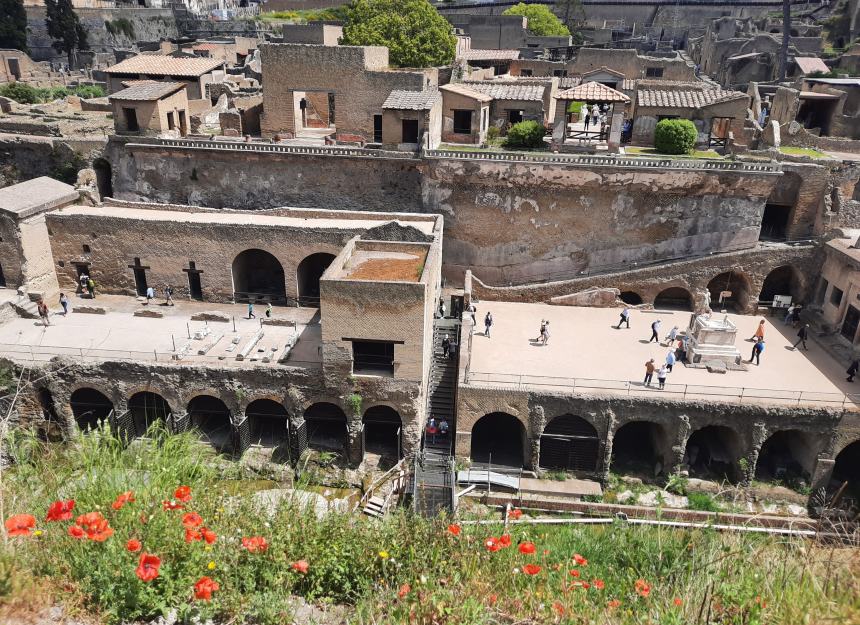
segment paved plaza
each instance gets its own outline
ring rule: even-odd
[[[692,313],[677,311],[631,311],[631,328],[615,329],[621,308],[587,308],[487,301],[477,303],[477,326],[474,330],[468,383],[476,384],[524,386],[548,390],[570,390],[575,382],[581,392],[608,392],[630,394],[658,394],[656,373],[652,389],[643,387],[646,360],[654,358],[659,368],[670,349],[665,344],[648,343],[652,322],[658,318],[662,323],[660,337],[662,341],[673,325],[685,331]],[[853,384],[846,381],[845,365],[833,359],[812,339],[808,340],[809,351],[790,349],[796,338],[797,329],[784,325],[781,317],[767,317],[766,322],[766,346],[759,366],[746,364],[747,370],[710,373],[707,369],[687,367],[678,362],[668,377],[664,394],[735,401],[776,400],[792,403],[841,405],[845,394],[860,393],[860,381]],[[729,314],[729,318],[738,328],[736,345],[745,361],[750,358],[753,343],[749,341],[761,317]],[[550,320],[550,339],[545,347],[536,341],[542,319]],[[484,336],[483,318],[491,310],[494,321],[489,339]]]

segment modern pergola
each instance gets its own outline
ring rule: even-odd
[[[567,125],[567,110],[569,102],[582,102],[587,105],[598,104],[611,104],[611,109],[608,118],[611,122],[617,104],[627,104],[631,101],[627,95],[598,82],[591,81],[559,92],[554,96],[557,101],[555,125],[553,135],[553,139],[563,143],[568,137],[589,140],[593,139],[598,140],[602,139],[600,130],[589,131],[585,130],[578,130],[569,135]]]

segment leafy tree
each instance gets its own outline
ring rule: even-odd
[[[51,46],[59,52],[66,52],[70,68],[77,66],[77,51],[89,49],[87,34],[77,15],[74,11],[71,0],[45,0],[46,12],[46,23],[48,34],[54,41]]]
[[[379,45],[388,47],[390,64],[400,67],[422,67],[446,65],[454,59],[456,48],[456,39],[451,25],[425,0],[355,0],[349,7],[341,41],[341,45]]]
[[[503,15],[517,15],[526,17],[528,20],[528,30],[533,34],[539,36],[562,36],[571,35],[570,31],[552,11],[546,5],[523,4],[522,2],[504,11]]]
[[[0,0],[0,48],[21,50],[27,52],[28,50],[26,43],[27,33],[27,18],[22,0]]]
[[[664,119],[657,123],[655,130],[654,147],[657,152],[665,154],[688,154],[692,152],[698,137],[698,133],[695,126],[690,120],[680,119]]]
[[[506,142],[506,147],[536,148],[545,146],[544,138],[546,134],[544,126],[533,120],[528,120],[514,124],[508,131]]]

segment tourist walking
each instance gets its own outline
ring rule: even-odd
[[[797,327],[800,321],[801,307],[800,305],[796,305],[791,318],[791,322],[793,327]]]
[[[173,293],[173,289],[172,285],[168,284],[165,289],[165,296],[166,298],[165,305],[169,306],[173,306],[174,304],[172,297]]]
[[[474,304],[475,303],[470,302],[469,306],[467,308],[468,312],[470,313],[473,326],[477,326],[476,319],[476,312],[477,310]]]
[[[666,378],[668,374],[668,370],[665,364],[657,371],[657,375],[659,387],[660,390],[663,390],[665,386]]]
[[[626,324],[627,329],[631,328],[629,322],[630,312],[630,308],[626,305],[620,313],[620,319],[616,329],[620,329],[622,324]]]
[[[154,297],[155,296],[154,289],[154,288],[150,286],[146,290],[146,304],[148,305]]]
[[[441,343],[443,355],[444,359],[449,357],[450,347],[450,342],[449,335],[446,333]]]
[[[846,372],[848,374],[847,381],[853,383],[855,377],[857,373],[860,368],[860,360],[854,358]]]
[[[678,338],[678,361],[682,362],[686,362],[687,358],[687,351],[688,347],[689,337],[685,335],[683,335]]]
[[[249,300],[248,305],[248,319],[255,318],[257,318],[256,317],[254,313],[254,302],[251,300]]]
[[[646,371],[643,386],[650,386],[652,381],[654,371],[656,368],[655,361],[653,358],[645,363],[645,367]]]
[[[802,343],[804,350],[808,351],[808,347],[806,343],[808,336],[808,332],[809,324],[804,324],[797,333],[798,339],[793,346],[796,349],[798,345]]]
[[[543,326],[542,339],[543,346],[547,344],[550,336],[550,331],[549,327],[550,323],[548,319]]]
[[[665,365],[669,372],[672,372],[674,364],[676,363],[676,359],[675,350],[671,347],[666,356]]]
[[[443,319],[445,318],[445,311],[446,313],[444,300],[440,297],[439,306],[439,317]]]
[[[445,418],[443,417],[439,423],[439,432],[443,438],[448,436],[449,429],[449,424]]]
[[[271,302],[268,302],[267,305],[265,313],[266,317],[267,318],[271,318],[272,314],[273,307]]]
[[[493,323],[493,319],[490,311],[486,315],[484,320],[485,330],[485,336],[490,338],[490,330]]]
[[[788,308],[786,314],[784,318],[784,325],[788,325],[791,321],[793,317],[796,306],[795,304],[791,304]]]
[[[96,299],[96,284],[92,277],[89,277],[87,281],[87,286],[89,290],[91,299]]]
[[[600,110],[597,104],[594,104],[591,109],[592,119],[592,125],[596,126],[598,124],[600,115]]]
[[[654,321],[651,325],[652,333],[651,337],[648,342],[649,343],[653,341],[660,343],[659,337],[659,333],[661,325],[661,321],[659,319]]]
[[[49,315],[49,311],[47,306],[42,299],[39,299],[37,303],[37,308],[39,316],[42,321],[44,326],[50,326]]]
[[[428,421],[426,428],[426,432],[431,438],[431,442],[435,444],[436,440],[436,435],[438,431],[437,427],[437,423],[435,418],[431,416]]]
[[[542,319],[540,323],[539,332],[538,337],[533,341],[536,342],[542,342],[544,336],[546,321]]]
[[[588,131],[589,124],[590,120],[588,112],[587,107],[584,107],[584,111],[585,109],[583,124],[584,122],[584,131]]]
[[[82,295],[88,293],[88,287],[87,287],[89,276],[85,272],[79,276],[80,291]]]
[[[68,312],[69,301],[67,297],[64,293],[60,293],[59,300],[61,306],[63,310],[63,315],[66,316]]]
[[[675,324],[669,332],[666,337],[667,346],[671,346],[671,345],[675,340],[678,334],[679,328]]]
[[[750,340],[756,341],[760,340],[764,338],[765,330],[765,319],[761,319],[757,327],[753,336]]]
[[[764,339],[759,339],[754,345],[752,349],[751,357],[749,361],[750,365],[754,360],[757,367],[760,363],[760,357],[765,348],[765,344]]]

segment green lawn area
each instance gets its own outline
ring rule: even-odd
[[[822,159],[831,158],[830,156],[818,150],[810,148],[796,147],[782,146],[778,149],[784,154],[796,156],[805,156],[816,159]]]
[[[625,152],[627,155],[646,156],[652,156],[661,158],[680,159],[686,159],[690,158],[699,159],[720,159],[725,158],[712,149],[706,150],[694,150],[691,154],[685,155],[670,155],[657,152],[654,148],[634,146],[625,146]]]

